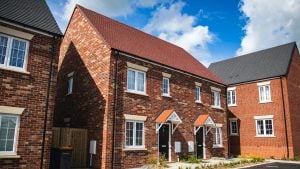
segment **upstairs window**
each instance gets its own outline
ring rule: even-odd
[[[164,97],[165,96],[170,96],[169,80],[169,79],[170,78],[164,77],[163,76],[163,81],[162,88]]]
[[[16,149],[17,135],[19,119],[19,116],[9,115],[4,115],[0,114],[0,155],[16,155]]]
[[[218,108],[220,108],[221,107],[220,102],[220,92],[218,91],[212,91],[212,106]]]
[[[26,67],[26,66],[28,51],[29,42],[28,41],[13,37],[0,34],[0,67],[15,69],[24,71]]]
[[[227,102],[228,106],[235,106],[236,104],[236,90],[230,89],[227,91]]]
[[[196,86],[196,102],[199,102],[200,104],[201,100],[201,87],[200,86]]]
[[[146,73],[144,72],[129,68],[127,72],[127,91],[138,93],[140,93],[145,94],[146,82],[145,84]]]
[[[260,103],[272,102],[271,101],[270,86],[270,82],[264,82],[262,83],[258,83],[259,91],[259,97]]]
[[[72,72],[68,74],[68,82],[67,95],[74,93],[73,92],[73,84],[74,80],[73,75],[74,77],[74,72]]]

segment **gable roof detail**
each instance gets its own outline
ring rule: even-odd
[[[1,7],[0,10],[0,19],[17,24],[18,24],[49,33],[61,36],[62,34],[49,8],[45,1],[46,0],[0,0]]]
[[[192,56],[187,52],[183,49],[177,46],[153,36],[114,20],[95,12],[85,8],[79,5],[75,7],[79,9],[104,40],[110,48],[114,49],[139,57],[143,59],[148,60],[170,67],[183,71],[208,80],[223,84],[223,81],[216,75],[210,71]]]
[[[296,42],[290,43],[278,46],[248,54],[218,62],[212,63],[209,67],[209,69],[219,76],[228,85],[246,82],[264,79],[282,76],[286,75],[288,73],[290,62],[292,58],[294,50],[296,47]]]

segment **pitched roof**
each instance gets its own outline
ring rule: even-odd
[[[223,84],[222,80],[204,66],[192,56],[187,52],[183,49],[177,46],[172,44],[153,36],[131,27],[111,19],[100,14],[77,5],[77,8],[79,8],[90,22],[111,48],[119,50],[139,57],[144,59],[149,60],[192,74],[219,83]]]
[[[46,0],[0,0],[1,7],[0,10],[0,19],[18,24],[19,24],[43,31],[52,34],[58,35],[62,35],[62,34],[52,14],[45,1]]]
[[[208,68],[215,73],[227,84],[234,84],[269,78],[282,76],[287,74],[294,49],[296,46],[296,42],[286,44],[259,51],[241,56],[218,62],[212,63]]]

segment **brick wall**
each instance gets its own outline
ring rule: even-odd
[[[16,169],[20,168],[25,169],[36,169],[40,167],[41,150],[45,111],[46,98],[49,72],[52,42],[52,37],[50,37],[40,34],[13,27],[0,23],[0,25],[26,32],[35,35],[30,42],[28,58],[27,70],[29,74],[6,70],[0,68],[0,105],[5,106],[9,106],[22,107],[26,108],[20,117],[20,126],[17,150],[17,154],[21,158],[13,159],[6,159],[0,158],[0,169]],[[50,95],[46,137],[44,163],[44,168],[49,168],[50,149],[52,130],[52,121],[54,105],[54,101],[56,86],[57,67],[58,59],[58,48],[60,41],[59,39],[55,41],[55,51]]]

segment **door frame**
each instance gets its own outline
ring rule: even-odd
[[[160,123],[163,125],[169,125],[169,136],[168,149],[169,153],[168,151],[169,155],[168,158],[168,162],[171,162],[171,127],[172,127],[171,123]],[[158,137],[158,142],[157,146],[158,152],[158,161],[159,159],[159,154],[160,156],[159,147],[160,143],[159,142],[159,133],[161,128],[160,128],[157,135]]]
[[[199,127],[202,128],[203,128],[203,141],[202,139],[203,143],[202,141],[203,151],[203,159],[206,159],[206,146],[205,142],[206,138],[205,140],[206,133],[206,129],[205,131],[206,127],[204,126]],[[200,129],[195,133],[195,139],[196,153],[197,153],[198,153],[197,150],[197,133],[198,133]],[[198,155],[196,154],[196,159]]]

